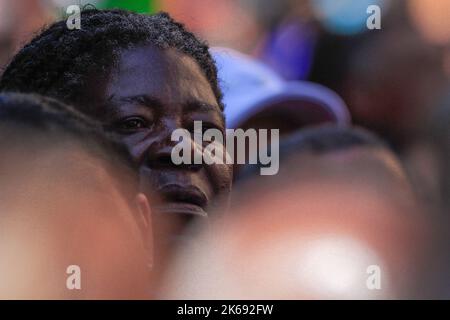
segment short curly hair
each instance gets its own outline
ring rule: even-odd
[[[184,26],[170,17],[168,13],[162,12],[152,15],[146,15],[118,9],[108,10],[87,9],[81,11],[81,29],[70,30],[66,24],[66,19],[54,23],[44,30],[21,49],[13,58],[4,71],[0,80],[0,91],[34,92],[57,98],[67,103],[75,105],[82,103],[81,98],[88,87],[91,75],[107,75],[117,62],[117,57],[121,50],[141,45],[150,44],[161,49],[167,49],[172,48],[193,58],[198,64],[211,86],[221,110],[223,110],[222,93],[218,84],[217,69],[207,44],[199,39],[192,33],[186,30]]]

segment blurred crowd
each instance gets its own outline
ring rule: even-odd
[[[89,299],[383,299],[450,298],[450,0],[169,0],[0,0],[0,263],[0,299],[28,298]],[[266,151],[279,153],[279,171],[274,175],[260,175],[262,164],[194,165],[177,168],[170,160],[170,131],[187,123],[197,117],[223,132],[227,129],[279,130],[279,148]],[[81,30],[65,31],[66,8],[72,4],[103,9],[121,8],[147,16],[163,10],[194,34],[186,34],[166,16],[147,21],[134,16],[91,13],[81,16]],[[80,265],[82,289],[68,290],[66,267]],[[369,5],[380,7],[379,28],[368,29]],[[196,42],[196,37],[207,41],[209,55]],[[246,156],[258,155],[261,151],[247,145]],[[143,111],[142,105],[161,108],[167,111]],[[141,120],[165,123],[162,130]]]

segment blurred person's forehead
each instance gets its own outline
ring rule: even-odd
[[[4,174],[0,184],[2,209],[6,214],[10,211],[25,216],[30,215],[50,222],[63,221],[69,218],[74,220],[86,218],[95,224],[96,218],[101,217],[107,221],[122,221],[130,226],[136,225],[131,210],[131,206],[118,188],[114,178],[105,168],[103,162],[91,155],[81,148],[74,145],[65,150],[57,149],[51,149],[41,154],[32,153],[33,160],[21,157],[7,166],[8,174]],[[15,160],[10,155],[9,160]]]
[[[16,184],[17,190],[31,188],[35,188],[42,195],[53,196],[52,192],[64,191],[76,193],[82,197],[82,193],[91,194],[97,194],[108,197],[126,198],[118,191],[115,173],[118,177],[126,175],[127,171],[124,167],[113,167],[104,160],[95,155],[79,142],[66,140],[62,142],[34,147],[25,143],[21,146],[11,147],[4,155],[0,164],[0,172],[2,172],[2,189],[15,190],[11,187]],[[128,182],[130,190],[133,187],[131,175],[129,180],[122,180],[125,188]],[[18,192],[18,196],[24,192]]]
[[[383,171],[386,173],[403,180],[406,179],[405,173],[399,160],[396,155],[386,148],[378,147],[356,147],[345,150],[334,152],[324,155],[323,161],[335,161],[342,164],[347,162],[353,165],[361,164],[363,167],[364,163],[368,166],[378,167],[379,171]]]
[[[295,162],[299,162],[307,167],[314,166],[319,166],[330,169],[329,173],[334,169],[340,171],[344,174],[347,172],[349,176],[356,174],[367,174],[369,178],[373,172],[387,176],[391,176],[400,180],[406,180],[404,169],[400,161],[394,153],[385,147],[371,146],[352,146],[348,148],[339,149],[321,153],[307,150],[287,157],[285,165],[288,168],[292,167]],[[309,170],[312,175],[316,174],[320,176],[321,170],[313,171]],[[298,168],[297,172],[309,171]],[[351,172],[349,168],[355,168]]]
[[[255,177],[249,181],[249,185],[243,185],[244,191],[258,190],[260,192],[271,193],[279,189],[288,189],[318,179],[329,179],[340,183],[344,185],[353,182],[380,190],[384,193],[403,194],[407,197],[412,197],[411,183],[408,178],[402,164],[395,154],[385,147],[371,146],[352,146],[347,148],[318,152],[308,149],[288,154],[280,155],[280,166],[279,175],[268,177]],[[235,202],[241,199],[239,187],[234,195]]]
[[[40,177],[43,183],[49,182],[58,183],[65,188],[76,188],[97,191],[109,188],[120,192],[120,196],[128,201],[134,198],[138,191],[138,178],[134,168],[127,160],[123,150],[116,150],[114,143],[108,136],[98,137],[93,132],[90,136],[89,128],[83,129],[79,133],[57,127],[48,129],[13,121],[0,123],[0,133],[4,138],[0,143],[0,150],[3,155],[0,160],[0,172],[4,180],[12,181],[17,185],[34,177]],[[2,182],[3,187],[7,184]],[[35,180],[37,186],[39,181]]]

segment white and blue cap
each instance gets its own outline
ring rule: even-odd
[[[225,115],[228,128],[236,128],[252,117],[264,111],[266,107],[271,106],[287,101],[290,109],[295,108],[294,115],[302,119],[304,123],[314,124],[325,123],[335,123],[339,125],[346,125],[350,123],[350,115],[344,102],[335,92],[321,85],[305,81],[285,81],[273,71],[262,63],[246,55],[228,48],[215,47],[210,50],[216,62],[218,70],[219,84],[224,95],[223,100],[225,107]]]

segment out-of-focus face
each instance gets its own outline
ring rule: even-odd
[[[163,297],[183,299],[208,298],[213,299],[345,299],[400,298],[420,296],[429,284],[428,253],[433,246],[432,227],[425,218],[405,176],[401,165],[394,155],[385,148],[370,148],[358,147],[319,155],[306,153],[285,160],[284,167],[277,176],[278,180],[250,180],[239,185],[230,208],[232,214],[213,222],[209,228],[203,232],[198,242],[202,245],[182,250],[167,274],[161,290]]]
[[[233,214],[223,218],[202,234],[201,246],[181,251],[166,279],[162,292],[162,297],[174,299],[339,299],[357,299],[398,298],[412,296],[419,293],[413,290],[419,266],[424,263],[424,220],[413,211],[401,212],[400,207],[385,194],[359,180],[344,184],[340,181],[317,179],[312,181],[301,181],[297,186],[268,193],[261,199],[259,191],[252,193],[249,186],[244,201],[233,210]],[[258,186],[253,185],[253,190],[258,190]]]
[[[21,155],[8,165],[8,173],[4,174],[1,182],[0,227],[1,232],[0,251],[0,299],[116,299],[149,298],[150,277],[149,272],[150,253],[143,240],[140,222],[134,207],[117,187],[115,180],[105,169],[104,164],[80,149],[70,149],[39,152],[31,152],[34,158],[24,161]],[[78,277],[81,288],[69,290],[67,282],[74,284],[77,280],[69,277],[74,275]],[[75,274],[69,266],[79,266],[79,273]],[[10,157],[7,161],[12,161],[15,157]]]
[[[171,134],[176,129],[183,128],[193,132],[194,121],[202,121],[203,129],[216,128],[224,133],[225,127],[223,115],[209,83],[196,62],[191,58],[172,49],[161,50],[149,45],[126,50],[121,53],[117,67],[113,70],[104,86],[97,93],[95,99],[97,104],[105,107],[102,119],[111,128],[120,133],[133,156],[140,166],[143,192],[151,196],[156,193],[160,199],[154,199],[154,212],[176,214],[183,217],[200,216],[207,216],[206,210],[212,199],[221,194],[228,194],[231,184],[231,167],[227,165],[174,165],[171,159],[171,150],[178,142],[171,141]],[[193,145],[193,150],[197,148],[202,146]]]

